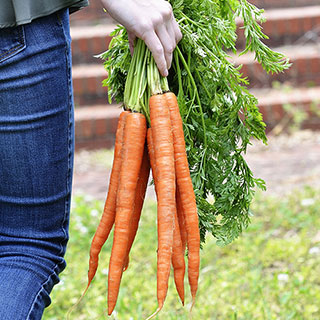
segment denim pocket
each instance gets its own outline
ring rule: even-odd
[[[23,26],[16,26],[18,27],[0,28],[0,63],[10,58],[23,50],[26,46]]]

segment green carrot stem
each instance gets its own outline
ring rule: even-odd
[[[128,73],[126,82],[125,86],[124,99],[124,104],[126,108],[133,111],[140,112],[144,113],[147,118],[149,117],[148,112],[143,97],[147,87],[146,72],[146,47],[144,43],[140,38],[136,42],[134,52]]]
[[[149,58],[148,69],[147,74],[148,82],[149,88],[150,86],[151,95],[161,94],[163,92],[162,90],[160,78],[160,74],[155,62],[155,61],[152,55],[150,53]]]
[[[167,92],[170,91],[168,82],[167,77],[165,77],[161,76],[160,79],[161,87],[163,92]]]
[[[174,52],[174,58],[176,66],[177,72],[178,81],[179,89],[178,95],[182,94],[184,96],[183,88],[182,79],[181,71],[179,63],[179,59],[178,54],[176,49]]]
[[[205,91],[207,95],[210,100],[212,99],[211,95],[205,85],[202,79],[202,78],[199,73],[198,69],[195,69],[196,73],[197,76],[200,83],[202,87]]]
[[[199,110],[200,110],[201,118],[204,134],[204,144],[205,150],[207,147],[206,127],[205,125],[204,116],[204,115],[200,99],[197,87],[193,77],[187,63],[184,58],[178,46],[176,49],[183,64],[188,74],[188,76],[195,91],[195,94]]]
[[[201,102],[197,87],[194,79],[192,75],[189,67],[185,59],[178,46],[177,45],[176,49],[181,60],[187,72],[189,78],[191,82],[193,88],[195,92],[195,96],[197,101],[198,107],[200,111],[201,117],[201,121],[203,129],[203,145],[204,147],[203,152],[203,156],[201,166],[203,168],[203,172],[205,172],[206,168],[206,153],[208,144],[207,141],[207,135],[205,122],[204,117],[204,115]],[[205,181],[203,180],[202,179],[201,188],[203,191]]]

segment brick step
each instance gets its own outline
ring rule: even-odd
[[[270,47],[288,45],[303,42],[317,41],[320,36],[320,5],[309,7],[266,10],[265,15],[267,21],[262,25],[264,33],[269,36],[269,39],[263,41]],[[114,30],[115,25],[111,23],[91,26],[76,26],[71,28],[73,59],[74,65],[79,64],[92,64],[97,63],[98,59],[94,56],[107,50],[111,39],[110,32]],[[241,22],[239,22],[238,34],[239,36],[237,44],[239,49],[244,47],[245,41]]]
[[[101,1],[90,1],[90,5],[89,6],[70,15],[70,22],[71,26],[75,26],[77,25],[81,26],[88,25],[95,25],[99,23],[107,23],[111,21],[113,21],[111,17],[105,12],[104,13],[103,7],[101,3]]]
[[[71,27],[72,47],[72,57],[74,65],[78,64],[82,64],[95,63],[102,61],[94,56],[106,51],[108,49],[111,38],[109,34],[114,30],[115,24],[107,23],[109,24],[100,24],[93,26],[81,26]]]
[[[98,105],[79,108],[75,108],[75,145],[76,149],[84,149],[111,148],[114,146],[115,134],[119,116],[122,110],[119,105],[111,105],[106,104],[102,105]]]
[[[276,81],[285,82],[292,86],[301,86],[320,85],[320,50],[318,44],[309,44],[302,46],[290,46],[277,48],[276,50],[283,53],[290,58],[292,65],[290,69],[280,74],[267,74],[255,60],[253,54],[248,54],[238,57],[233,58],[236,65],[243,64],[242,71],[244,76],[248,77],[251,88],[265,88],[272,87],[272,82]],[[73,78],[75,101],[76,106],[103,104],[107,102],[107,88],[102,87],[102,81],[108,76],[101,62],[100,64],[79,65],[75,65],[73,69]]]
[[[100,104],[105,104],[107,101],[107,88],[102,86],[102,81],[107,77],[107,73],[104,68],[102,63],[98,64],[84,65],[77,65],[73,66],[72,72],[74,93],[74,99],[76,107],[87,105]]]
[[[284,107],[285,105],[290,106],[291,110],[299,111],[305,113],[306,117],[305,121],[302,124],[302,128],[305,129],[320,130],[320,118],[319,114],[320,108],[320,87],[306,88],[287,88],[283,87],[282,89],[273,89],[269,88],[263,89],[253,89],[249,91],[257,98],[260,111],[267,126],[267,131],[272,130],[280,121],[284,124],[288,124],[287,122],[292,120],[290,115],[291,111],[287,112]],[[317,115],[313,110],[317,110]]]
[[[249,2],[255,5],[260,8],[277,8],[296,7],[300,7],[311,6],[319,4],[319,0],[250,0]]]
[[[254,59],[254,54],[249,53],[239,57],[233,57],[232,59],[236,65],[243,65],[241,70],[244,76],[248,77],[250,83],[250,87],[259,88],[271,87],[273,81],[285,82],[292,86],[303,86],[320,85],[320,48],[318,44],[305,44],[307,45],[287,46],[274,49],[284,54],[289,58],[292,65],[289,69],[279,74],[267,74],[262,68]]]
[[[98,24],[114,23],[114,22],[107,13],[104,12],[100,1],[91,1],[90,6],[83,9],[71,15],[70,20],[71,26],[75,26],[94,25]],[[270,9],[275,8],[279,8],[302,7],[319,5],[319,0],[250,0],[250,2],[260,8]]]
[[[281,89],[253,89],[249,91],[258,98],[260,111],[267,126],[267,131],[271,131],[277,125],[280,123],[287,125],[287,119],[290,120],[290,114],[285,111],[284,105],[290,105],[298,110],[307,114],[307,117],[301,127],[305,129],[320,130],[320,117],[313,112],[313,110],[320,110],[320,87],[312,88],[297,88],[289,90],[285,88]],[[77,150],[82,149],[113,148],[114,144],[115,134],[119,115],[122,109],[119,105],[109,105],[105,104],[103,105],[88,106],[75,109],[75,142]]]
[[[293,44],[299,41],[307,41],[318,39],[320,32],[320,5],[316,6],[297,8],[273,9],[266,10],[264,14],[266,22],[262,24],[263,32],[270,38],[263,41],[264,43],[271,47]],[[237,44],[238,48],[243,48],[245,43],[244,33],[240,26],[244,25],[239,21],[238,36],[239,36]]]

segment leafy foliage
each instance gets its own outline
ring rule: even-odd
[[[205,0],[201,1],[189,0],[170,0],[174,13],[184,37],[174,52],[173,66],[168,79],[170,90],[176,93],[183,118],[188,157],[191,175],[196,195],[200,225],[201,239],[203,243],[207,232],[213,233],[220,245],[224,245],[233,241],[248,225],[250,221],[249,207],[254,195],[255,188],[265,189],[264,180],[255,178],[243,157],[252,138],[266,142],[265,125],[257,106],[257,99],[247,90],[248,80],[242,77],[239,67],[234,66],[230,58],[230,52],[236,53],[236,18],[242,18],[246,39],[246,46],[242,54],[252,50],[257,60],[267,72],[279,72],[291,66],[288,61],[281,53],[274,52],[260,40],[267,38],[257,21],[262,21],[262,11],[245,0]],[[125,30],[120,27],[114,32],[116,37],[111,44],[110,49],[102,55],[110,77],[104,83],[109,87],[110,97],[119,102],[123,100],[124,86],[131,59]],[[210,197],[214,200],[209,202]]]
[[[119,26],[109,35],[113,37],[110,43],[110,49],[99,56],[105,60],[105,68],[109,71],[108,78],[103,81],[103,85],[108,87],[109,104],[110,102],[111,104],[113,99],[119,102],[124,102],[125,83],[129,70],[130,66],[131,58],[127,33],[123,31],[123,27]]]

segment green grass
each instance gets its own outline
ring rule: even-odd
[[[192,319],[239,320],[299,319],[312,320],[320,319],[320,205],[319,190],[307,188],[282,199],[267,197],[263,194],[258,194],[252,208],[254,215],[250,226],[239,239],[227,247],[219,248],[212,237],[208,238],[201,253],[201,271],[197,301],[192,314]],[[137,237],[132,250],[129,268],[123,275],[120,292],[115,312],[109,319],[144,319],[156,309],[156,248],[157,244],[156,219],[156,204],[149,200],[145,205]],[[68,265],[66,270],[61,275],[61,283],[56,286],[52,293],[52,304],[45,310],[44,320],[58,320],[65,319],[68,309],[77,301],[86,285],[89,246],[99,218],[103,203],[76,197],[73,204],[70,228],[70,238],[66,258]],[[110,255],[111,241],[107,241],[101,256],[99,270],[86,296],[72,313],[70,319],[83,320],[106,319],[106,291],[108,263]],[[157,318],[162,320],[189,319],[190,296],[187,281],[185,285],[187,294],[185,308],[180,305],[171,276],[168,295],[163,309]]]

